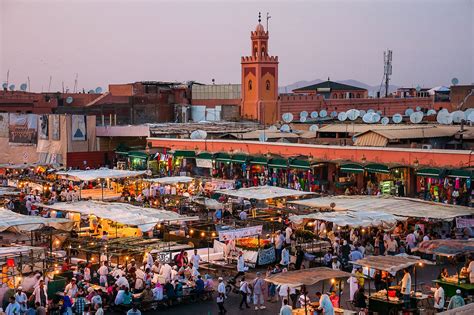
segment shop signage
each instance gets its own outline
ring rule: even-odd
[[[256,226],[244,228],[225,231],[219,231],[219,240],[221,241],[232,240],[236,239],[249,237],[262,234],[263,226],[259,225],[260,226]]]
[[[456,218],[456,227],[459,228],[474,227],[474,219],[464,218]]]
[[[207,168],[211,169],[212,167],[212,160],[204,159],[200,159],[196,158],[196,166],[198,167]]]

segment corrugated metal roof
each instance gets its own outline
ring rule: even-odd
[[[453,128],[440,128],[433,126],[427,127],[414,128],[392,129],[381,129],[371,130],[367,131],[362,134],[356,136],[359,138],[364,136],[370,133],[375,133],[389,140],[408,139],[434,138],[445,137],[451,137],[457,134],[458,130]]]
[[[355,146],[364,146],[379,147],[383,147],[387,146],[388,142],[387,138],[374,132],[368,132],[362,135],[363,136],[358,137],[354,143]]]

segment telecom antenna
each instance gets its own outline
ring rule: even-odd
[[[269,23],[268,22],[271,17],[269,14],[269,12],[267,12],[266,15],[266,31],[268,32],[269,27]]]
[[[78,77],[78,73],[76,73],[75,77],[74,86],[73,93],[76,93],[77,91]]]
[[[388,50],[387,48],[387,51],[384,51],[384,67],[385,87],[385,97],[388,97],[389,89],[389,85],[390,77],[392,74],[392,50]]]

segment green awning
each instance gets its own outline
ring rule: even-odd
[[[116,150],[115,152],[116,154],[128,156],[129,154],[129,152],[127,151],[120,151]]]
[[[134,158],[146,159],[150,156],[147,153],[139,151],[130,151],[129,153],[128,151],[128,156]]]
[[[377,164],[375,163],[371,164],[367,164],[364,169],[371,173],[386,173],[386,174],[390,173],[388,166],[382,164]]]
[[[212,153],[206,152],[202,152],[200,153],[195,157],[201,159],[206,159],[211,160],[215,157],[214,156]]]
[[[472,170],[464,169],[456,169],[452,170],[449,170],[448,172],[448,176],[450,177],[469,178],[473,178],[473,174]]]
[[[342,172],[349,173],[353,173],[357,174],[365,172],[364,171],[364,167],[361,165],[353,163],[347,163],[349,164],[345,164],[341,165],[340,170]]]
[[[249,156],[245,154],[236,154],[234,155],[233,155],[231,160],[232,160],[233,163],[238,163],[242,164],[247,162],[249,158]]]
[[[417,176],[429,177],[436,178],[440,177],[442,171],[441,169],[433,168],[426,168],[422,169],[416,170]]]
[[[173,155],[175,157],[193,158],[195,157],[195,151],[185,150],[176,150]]]
[[[221,162],[232,162],[231,156],[227,153],[225,153],[221,152],[214,155],[215,160]]]
[[[261,165],[265,165],[265,167],[268,163],[268,161],[267,157],[263,156],[254,156],[256,157],[252,157],[250,161],[251,164]]]
[[[273,158],[268,162],[268,166],[272,168],[281,168],[286,169],[288,166],[288,159],[282,158]]]
[[[290,160],[289,165],[290,168],[302,169],[306,169],[307,170],[311,168],[311,163],[307,160],[303,159],[299,159],[295,158]]]

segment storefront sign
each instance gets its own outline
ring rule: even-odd
[[[263,265],[267,265],[272,263],[276,260],[276,256],[275,249],[273,246],[270,248],[264,249],[260,249],[258,253],[258,265],[262,266]]]
[[[249,227],[245,228],[237,229],[226,231],[219,231],[219,240],[222,241],[231,240],[248,237],[262,234],[263,227],[264,226],[261,225],[257,226]]]
[[[212,160],[204,159],[196,159],[196,166],[198,167],[207,168],[211,169],[212,167]]]
[[[12,143],[27,145],[35,145],[37,142],[37,133],[38,119],[37,115],[31,114],[20,114],[10,113],[9,118],[9,142]]]
[[[72,140],[75,141],[82,141],[86,140],[86,135],[87,131],[86,124],[86,116],[82,115],[72,115],[72,125],[71,130]]]
[[[474,219],[464,218],[456,218],[456,227],[459,228],[474,227]]]

